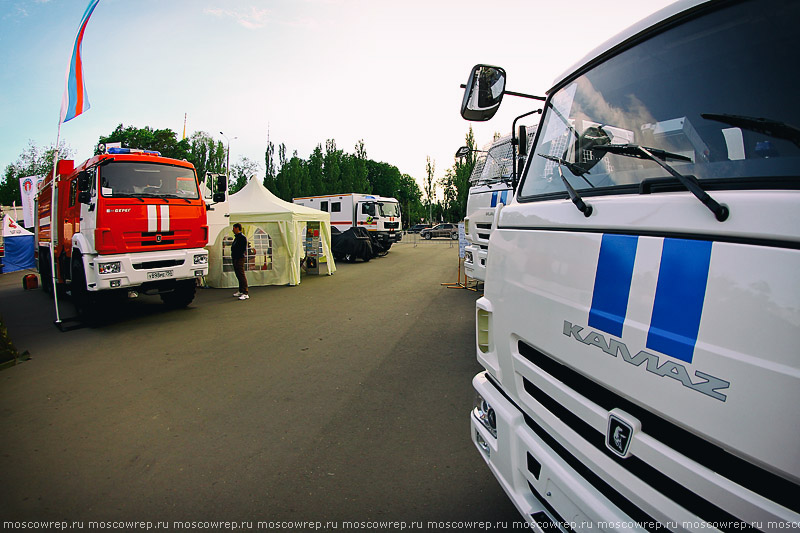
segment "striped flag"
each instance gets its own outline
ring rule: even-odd
[[[83,69],[81,51],[85,30],[89,19],[100,0],[91,0],[82,18],[77,34],[69,67],[66,75],[65,88],[63,96],[60,119],[61,123],[71,120],[90,108],[83,77]]]

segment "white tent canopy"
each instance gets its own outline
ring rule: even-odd
[[[295,285],[300,283],[300,262],[306,255],[305,247],[307,237],[319,237],[319,262],[327,262],[329,275],[336,271],[331,250],[330,213],[286,202],[278,198],[263,186],[258,178],[252,177],[242,189],[229,197],[230,229],[221,232],[214,243],[209,243],[209,272],[207,280],[211,287],[238,287],[230,255],[230,246],[233,240],[232,225],[237,222],[242,225],[243,232],[248,240],[248,257],[246,263],[246,275],[249,286],[272,285]]]

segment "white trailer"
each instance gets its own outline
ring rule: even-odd
[[[490,469],[534,532],[800,531],[800,360],[797,342],[800,327],[800,108],[795,100],[796,82],[786,65],[796,64],[794,38],[800,3],[793,0],[677,1],[604,44],[556,80],[548,92],[533,147],[513,199],[494,216],[484,296],[476,302],[476,355],[484,370],[473,379],[477,402],[470,416],[472,441]],[[505,82],[503,69],[479,64],[468,82],[461,113],[468,119],[488,119],[499,104]]]
[[[331,226],[342,232],[354,227],[362,227],[370,231],[381,244],[388,250],[392,244],[400,241],[402,237],[402,231],[401,214],[399,202],[394,198],[355,193],[348,194],[313,196],[293,198],[293,203],[302,205],[330,213],[331,217]]]

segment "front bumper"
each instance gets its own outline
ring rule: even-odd
[[[548,444],[532,429],[521,410],[491,382],[484,372],[473,378],[473,386],[478,394],[491,405],[495,413],[497,438],[476,418],[475,414],[470,415],[472,441],[500,484],[532,530],[543,533],[579,531],[595,532],[599,531],[646,532],[600,494],[552,450]]]
[[[93,291],[99,291],[112,289],[136,287],[146,284],[170,283],[175,280],[197,278],[208,274],[208,251],[202,248],[195,249],[167,250],[160,252],[148,252],[132,254],[101,255],[95,256],[85,265],[88,279],[88,290]],[[120,266],[118,272],[100,273],[100,265],[119,262]],[[195,256],[205,256],[205,262],[195,263]]]
[[[464,267],[466,275],[471,278],[481,281],[485,281],[486,277],[486,264],[488,256],[488,250],[484,249],[477,245],[472,244],[465,247],[465,256]]]

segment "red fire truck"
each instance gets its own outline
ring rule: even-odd
[[[199,193],[195,169],[191,163],[163,157],[158,152],[101,146],[100,153],[76,167],[71,159],[58,161],[55,176],[51,173],[44,182],[37,196],[36,239],[38,246],[38,262],[43,288],[50,293],[55,288],[68,289],[79,314],[89,316],[94,313],[100,296],[116,294],[133,297],[143,294],[158,294],[166,305],[177,308],[187,306],[194,298],[197,278],[207,274],[208,268],[206,204]]]

